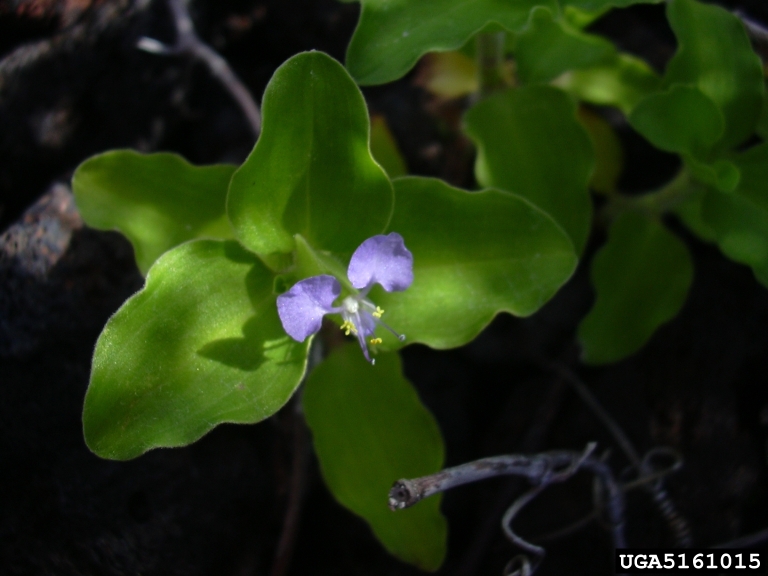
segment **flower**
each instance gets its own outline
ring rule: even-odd
[[[406,290],[413,281],[413,256],[405,246],[402,236],[394,232],[387,235],[376,235],[364,241],[352,255],[347,272],[350,283],[361,292],[344,297],[339,306],[332,305],[341,293],[341,286],[335,277],[328,275],[319,275],[299,281],[277,299],[278,312],[284,329],[294,339],[300,342],[319,331],[324,314],[339,313],[343,318],[342,330],[357,337],[365,358],[374,365],[369,354],[367,340],[374,345],[382,342],[374,334],[378,325],[384,326],[402,341],[406,337],[396,332],[380,319],[384,311],[366,297],[373,285],[378,283],[388,292]]]

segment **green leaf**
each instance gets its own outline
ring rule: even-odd
[[[595,157],[595,168],[592,174],[589,185],[594,191],[607,195],[615,193],[617,189],[617,184],[624,167],[624,154],[622,145],[616,133],[608,121],[598,114],[585,107],[579,109],[578,114],[579,121],[588,133],[593,146]]]
[[[553,13],[545,8],[534,8],[529,26],[518,36],[516,53],[518,79],[523,83],[546,82],[569,70],[611,63],[616,56],[616,50],[612,43],[598,36],[587,34],[571,26],[561,18],[557,22]]]
[[[673,85],[668,91],[656,93],[646,98],[635,107],[629,117],[630,124],[656,147],[666,151],[692,155],[699,158],[705,157],[718,139],[722,136],[724,129],[724,118],[715,102],[695,86]]]
[[[732,162],[738,169],[741,176],[737,190],[738,194],[755,205],[759,209],[768,211],[768,143],[764,142],[732,157]]]
[[[674,208],[674,211],[687,227],[703,241],[712,243],[716,241],[716,232],[704,221],[703,214],[703,199],[707,191],[701,190],[691,196],[683,202]]]
[[[573,70],[556,79],[553,84],[582,100],[598,105],[617,106],[625,115],[629,115],[638,102],[659,89],[662,83],[661,79],[644,61],[626,54],[619,54],[614,61],[608,64],[580,70]]]
[[[756,132],[763,140],[768,139],[768,92],[766,92],[763,97],[763,102],[758,122],[756,126]]]
[[[738,168],[729,160],[723,159],[719,159],[711,163],[702,162],[689,155],[684,155],[683,160],[691,175],[701,182],[709,185],[723,192],[732,192],[736,187],[740,178],[740,173]]]
[[[678,41],[678,51],[668,65],[665,78],[668,85],[681,84],[695,85],[721,109],[725,120],[725,131],[718,144],[719,150],[726,150],[740,144],[751,135],[760,114],[764,92],[763,71],[759,58],[753,51],[744,27],[738,18],[720,7],[692,0],[671,0],[667,7],[668,19]]]
[[[361,0],[362,8],[360,19],[347,51],[346,64],[353,77],[362,85],[386,83],[400,78],[413,67],[420,57],[428,52],[454,50],[459,48],[475,34],[491,23],[513,32],[520,32],[527,24],[531,9],[536,6],[547,6],[554,12],[557,8],[557,0]]]
[[[347,256],[365,239],[382,231],[388,223],[392,210],[393,194],[391,184],[383,169],[372,158],[369,147],[369,120],[363,96],[342,65],[321,52],[308,52],[294,56],[276,71],[265,92],[262,106],[263,126],[260,137],[252,153],[232,178],[227,203],[227,211],[238,239],[249,249],[261,255],[291,252],[294,248],[294,234],[300,234],[315,247]]]
[[[385,310],[384,320],[395,329],[406,334],[408,342],[422,342],[436,348],[450,348],[470,342],[500,310],[521,316],[530,315],[543,305],[568,280],[576,266],[577,258],[570,239],[548,215],[517,194],[494,190],[472,193],[450,187],[440,180],[412,177],[395,180],[396,208],[389,230],[400,233],[414,256],[414,282],[406,291],[387,293],[377,287],[372,290],[369,298]],[[383,330],[378,330],[385,349],[402,345],[397,339]]]
[[[145,287],[127,301],[109,321],[96,344],[89,387],[85,399],[83,418],[85,440],[90,449],[101,457],[121,460],[133,458],[152,448],[180,446],[193,442],[221,422],[253,423],[272,415],[290,398],[305,372],[308,341],[300,345],[286,335],[279,320],[272,288],[273,276],[260,261],[234,241],[199,240],[186,243],[162,255],[148,273]]]
[[[662,2],[664,0],[559,0],[564,7],[572,7],[589,12],[603,11],[612,8],[621,8],[636,4],[654,4]]]
[[[735,261],[751,266],[759,281],[768,287],[768,143],[763,143],[733,157],[732,161],[739,169],[741,177],[735,191],[731,193],[709,191],[704,197],[702,207],[703,219],[714,231],[718,245],[724,254]]]
[[[418,74],[415,83],[434,95],[444,99],[460,98],[477,92],[479,88],[478,67],[475,58],[469,56],[461,51],[447,51],[445,52],[433,52],[425,55],[420,61]],[[474,43],[470,42],[463,48],[468,52],[470,47],[474,47]]]
[[[177,154],[161,153],[146,155],[130,150],[116,150],[97,155],[83,162],[77,169],[73,177],[72,186],[78,208],[85,222],[91,227],[104,230],[117,229],[125,235],[133,246],[138,267],[144,275],[155,260],[166,251],[191,239],[205,237],[223,239],[232,238],[232,231],[225,215],[225,202],[228,184],[236,167],[227,165],[193,166]]]
[[[405,161],[391,132],[387,124],[385,117],[380,115],[376,115],[371,118],[371,151],[373,156],[376,160],[384,169],[389,177],[393,178],[406,175],[408,172]]]
[[[617,361],[635,352],[645,344],[659,326],[674,317],[683,305],[693,277],[693,266],[686,247],[660,223],[639,213],[625,212],[611,226],[607,243],[595,256],[592,266],[592,278],[597,294],[595,305],[579,326],[578,337],[582,347],[582,360],[590,364],[601,364]]]
[[[388,493],[395,480],[433,474],[441,469],[444,457],[443,443],[439,429],[433,417],[420,401],[413,387],[403,377],[398,354],[379,354],[375,367],[368,364],[356,345],[345,345],[333,352],[308,378],[303,397],[303,407],[326,484],[339,502],[366,520],[377,537],[389,552],[402,560],[425,570],[435,571],[441,565],[446,552],[447,524],[439,509],[440,497],[427,498],[412,508],[395,512],[387,509]]]
[[[500,92],[482,101],[469,110],[465,116],[466,131],[477,144],[476,177],[483,186],[503,189],[523,196],[551,215],[571,237],[578,253],[583,249],[590,229],[591,219],[591,202],[588,191],[588,184],[594,165],[593,151],[589,137],[576,118],[576,105],[568,95],[556,88],[534,85],[515,90]]]
[[[732,260],[752,267],[755,277],[768,288],[768,213],[755,207],[752,203],[742,196],[714,191],[710,191],[704,198],[703,211],[704,220],[715,232],[717,243],[723,253]]]

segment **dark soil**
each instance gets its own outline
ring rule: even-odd
[[[141,35],[172,41],[172,31],[164,4],[126,0],[69,2],[14,0],[0,3],[0,219],[0,509],[0,573],[16,575],[245,575],[270,573],[285,514],[291,473],[294,421],[288,409],[258,426],[221,426],[188,448],[154,451],[128,463],[104,461],[90,453],[83,443],[80,416],[94,342],[107,319],[142,283],[129,245],[119,234],[96,232],[82,225],[66,185],[76,165],[94,153],[118,147],[179,152],[195,163],[243,160],[254,142],[238,109],[203,67],[184,58],[150,55],[133,48]],[[666,496],[677,512],[665,519],[646,490],[628,494],[627,535],[631,547],[676,546],[686,525],[696,547],[712,546],[768,528],[768,294],[745,267],[733,263],[671,223],[695,255],[696,279],[683,311],[631,359],[594,369],[579,364],[574,330],[593,300],[587,264],[543,310],[526,320],[501,315],[472,344],[447,352],[414,345],[403,350],[406,373],[438,420],[446,441],[448,466],[491,455],[562,449],[578,450],[595,440],[618,475],[628,464],[611,435],[568,383],[572,376],[583,381],[641,454],[664,445],[682,454],[683,468],[665,479]],[[275,68],[296,52],[318,48],[341,60],[360,7],[328,0],[199,0],[193,14],[201,36],[227,58],[254,94],[260,95]],[[416,570],[386,555],[362,521],[334,502],[311,459],[289,574],[417,574]],[[364,90],[371,110],[385,115],[414,173],[444,178],[471,188],[471,150],[455,130],[458,106],[438,105],[412,83],[412,75],[394,84]],[[449,554],[440,575],[499,574],[517,551],[498,528],[502,513],[528,486],[512,479],[496,479],[448,492],[442,504],[450,524]],[[611,537],[595,520],[565,536],[541,541],[548,553],[537,575],[612,573]],[[582,474],[544,493],[514,524],[519,533],[534,540],[577,520],[592,511],[590,477]],[[642,6],[612,14],[595,26],[661,68],[675,47],[659,6]],[[622,186],[640,191],[666,179],[676,160],[657,153],[621,125],[630,160]],[[768,23],[768,12],[762,0],[729,3]],[[585,263],[603,235],[596,229]]]

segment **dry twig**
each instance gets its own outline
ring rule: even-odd
[[[168,4],[173,16],[176,32],[176,40],[173,46],[168,46],[155,39],[143,37],[137,43],[138,48],[151,53],[165,55],[186,55],[204,63],[212,74],[234,99],[247,119],[255,137],[258,138],[261,127],[261,118],[260,111],[249,90],[238,77],[223,57],[197,36],[188,8],[188,0],[168,0]]]

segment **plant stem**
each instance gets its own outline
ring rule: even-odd
[[[616,219],[619,215],[627,211],[634,211],[641,212],[653,217],[658,217],[672,210],[685,201],[700,192],[701,188],[691,177],[687,169],[683,168],[675,177],[660,189],[637,196],[630,196],[622,194],[613,195],[601,213],[602,222],[609,223]]]
[[[484,98],[494,92],[507,87],[509,83],[505,66],[505,53],[506,33],[502,32],[484,33],[478,34],[476,38],[476,54],[478,74],[479,98]]]

